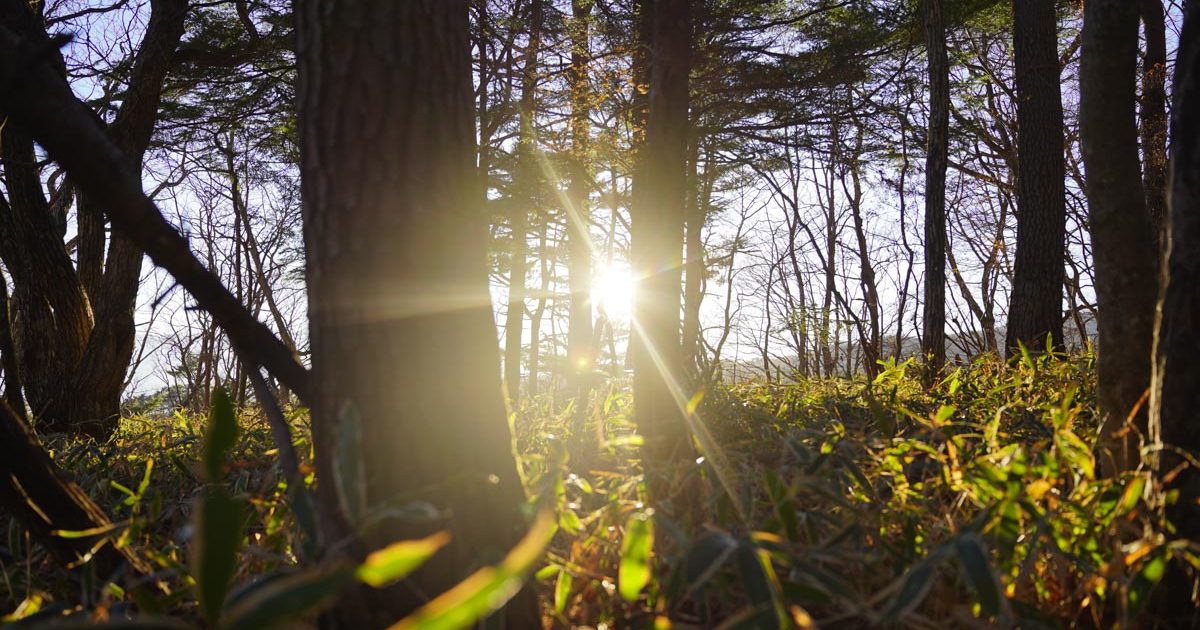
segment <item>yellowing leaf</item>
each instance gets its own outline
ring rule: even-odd
[[[362,582],[377,588],[387,585],[401,579],[423,564],[438,550],[447,544],[451,537],[447,532],[441,531],[423,539],[397,542],[369,554],[366,559],[357,569],[355,575]]]

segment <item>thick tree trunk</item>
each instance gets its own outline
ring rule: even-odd
[[[676,465],[694,457],[686,421],[676,399],[689,396],[677,390],[683,379],[680,333],[681,277],[686,182],[685,170],[688,121],[688,79],[691,29],[689,0],[657,0],[654,12],[653,53],[645,144],[641,147],[635,183],[632,223],[631,259],[636,280],[631,354],[634,368],[633,387],[636,419],[645,438],[642,457],[652,498],[659,503],[672,500],[667,494]]]
[[[931,383],[942,370],[945,362],[945,315],[946,311],[945,290],[946,283],[945,266],[946,250],[945,187],[948,157],[949,65],[946,46],[942,0],[924,0],[924,24],[930,92],[930,111],[926,160],[925,205],[924,231],[925,243],[923,322],[921,351],[926,361],[926,378]]]
[[[16,356],[34,418],[45,421],[45,428],[60,429],[64,425],[51,412],[83,356],[92,324],[92,310],[51,217],[35,165],[32,140],[22,129],[6,126],[0,138],[4,171],[10,202],[0,213],[0,229],[5,261],[13,279],[12,316]]]
[[[1166,92],[1167,58],[1165,16],[1162,0],[1141,0],[1141,18],[1143,25],[1145,41],[1145,51],[1142,61],[1140,107],[1140,134],[1143,163],[1143,181],[1147,209],[1154,229],[1159,252],[1165,249],[1165,237],[1167,218],[1167,172],[1168,166],[1167,143],[1168,119],[1166,104]]]
[[[362,588],[346,596],[332,615],[342,627],[377,627],[391,622],[462,580],[474,569],[499,559],[521,537],[526,525],[520,508],[525,499],[514,458],[499,376],[487,270],[487,230],[475,183],[470,51],[466,0],[360,1],[329,11],[323,0],[301,0],[296,3],[302,184],[314,390],[312,416],[321,502],[343,522],[337,536],[355,539],[361,516],[342,511],[338,484],[364,484],[368,509],[421,500],[438,507],[444,517],[431,524],[387,520],[357,546],[360,552],[397,540],[449,529],[453,541],[407,581],[385,592]],[[540,622],[532,591],[522,591],[502,612],[509,628],[535,628]],[[345,479],[345,457],[360,457],[364,477]],[[362,442],[346,444],[356,425]]]
[[[1171,130],[1172,137],[1169,242],[1155,332],[1153,377],[1150,400],[1150,423],[1152,443],[1168,445],[1157,462],[1160,475],[1178,474],[1170,485],[1180,493],[1176,501],[1165,509],[1167,517],[1175,525],[1179,538],[1200,540],[1200,470],[1186,463],[1184,453],[1193,458],[1200,456],[1200,433],[1196,425],[1196,409],[1200,408],[1200,327],[1200,227],[1200,2],[1187,3],[1175,69]],[[1174,561],[1164,579],[1156,604],[1157,618],[1166,627],[1196,627],[1200,622],[1199,608],[1192,598],[1192,581],[1178,561]]]
[[[1065,248],[1065,197],[1064,132],[1057,41],[1057,20],[1054,3],[1043,0],[1013,0],[1015,74],[1018,130],[1017,236],[1013,283],[1008,314],[1006,348],[1011,352],[1021,344],[1036,352],[1044,348],[1049,334],[1053,347],[1060,348],[1063,343],[1062,309]]]
[[[1098,398],[1103,419],[1100,439],[1101,459],[1111,473],[1138,465],[1140,438],[1146,434],[1146,415],[1144,407],[1134,420],[1138,432],[1124,431],[1126,419],[1149,387],[1155,302],[1157,298],[1157,258],[1154,245],[1154,231],[1147,213],[1138,160],[1136,98],[1136,85],[1139,11],[1137,5],[1123,0],[1090,0],[1085,4],[1080,67],[1080,134],[1082,153],[1087,171],[1087,197],[1096,275],[1095,287],[1099,309]]]

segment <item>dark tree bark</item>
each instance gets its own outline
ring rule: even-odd
[[[1166,91],[1167,59],[1165,18],[1162,0],[1141,0],[1141,17],[1145,41],[1145,50],[1142,61],[1140,105],[1140,130],[1146,207],[1155,231],[1155,237],[1159,253],[1164,250],[1167,218],[1167,173],[1168,167],[1167,142],[1168,120],[1166,105]]]
[[[945,361],[945,295],[946,277],[945,270],[946,248],[945,187],[948,156],[949,84],[949,65],[946,46],[942,0],[924,0],[924,20],[930,90],[930,113],[926,159],[925,212],[925,270],[921,349],[926,361],[926,378],[930,383],[942,371]]]
[[[1099,311],[1098,395],[1103,419],[1100,440],[1101,458],[1110,472],[1125,470],[1138,464],[1140,439],[1147,431],[1144,407],[1133,423],[1140,433],[1121,431],[1129,414],[1149,387],[1154,314],[1157,291],[1157,269],[1153,229],[1147,213],[1139,165],[1136,96],[1139,8],[1126,0],[1090,0],[1085,4],[1080,67],[1080,134],[1082,153],[1087,171],[1087,196],[1096,274],[1095,287]]]
[[[589,82],[590,44],[590,23],[593,7],[593,0],[572,0],[572,16],[568,26],[571,45],[571,64],[568,71],[571,110],[570,129],[572,139],[569,188],[567,192],[568,214],[567,218],[568,268],[570,292],[567,355],[571,373],[577,389],[576,417],[582,419],[588,396],[589,373],[595,369],[596,349],[593,345],[593,307],[591,296],[593,247],[590,234],[591,216],[589,198],[593,184],[589,166],[590,150],[590,117],[592,96]]]
[[[1063,285],[1065,250],[1065,183],[1063,111],[1061,96],[1055,3],[1042,0],[1013,0],[1014,52],[1018,134],[1017,219],[1017,241],[1005,347],[1011,352],[1021,344],[1034,352],[1044,349],[1048,334],[1055,349],[1063,346]]]
[[[1200,540],[1200,470],[1187,464],[1184,453],[1193,458],[1200,456],[1200,433],[1196,425],[1196,409],[1200,407],[1200,316],[1200,3],[1187,2],[1176,62],[1173,89],[1169,242],[1156,323],[1153,374],[1150,401],[1151,442],[1166,445],[1157,464],[1161,475],[1178,473],[1170,487],[1179,491],[1179,498],[1165,510],[1180,539]],[[1165,627],[1196,627],[1200,622],[1199,608],[1192,599],[1192,580],[1177,560],[1164,578],[1156,604],[1157,620]]]
[[[462,580],[474,569],[500,558],[521,536],[526,525],[520,509],[525,500],[514,458],[500,382],[487,267],[487,227],[475,184],[470,47],[467,0],[377,0],[346,3],[331,12],[324,0],[301,0],[296,3],[302,188],[314,389],[312,417],[321,503],[337,515],[334,538],[349,537],[360,553],[392,541],[447,529],[454,540],[405,582],[387,591],[355,590],[342,599],[332,616],[344,627],[377,627],[391,622]],[[355,532],[361,517],[341,511],[338,493],[339,460],[353,425],[361,427],[361,443],[349,447],[360,456],[368,510],[401,501],[425,501],[443,510],[444,518],[432,524],[387,520],[360,540]],[[532,591],[523,591],[502,613],[510,628],[536,627],[540,621]]]
[[[685,174],[688,124],[688,82],[691,29],[689,0],[659,0],[655,3],[648,115],[645,142],[640,151],[632,214],[631,257],[636,284],[633,316],[637,323],[631,336],[635,415],[645,439],[642,460],[647,472],[649,489],[655,501],[670,501],[666,493],[675,464],[694,458],[687,424],[675,397],[686,395],[676,390],[683,381],[683,364],[680,339],[681,278],[686,180]]]
[[[537,151],[534,126],[539,52],[543,17],[543,0],[531,0],[528,20],[529,32],[522,72],[521,95],[518,107],[519,129],[516,170],[510,220],[511,248],[508,301],[505,324],[504,381],[512,408],[517,409],[521,396],[520,383],[523,333],[527,294],[526,277],[528,270],[528,216],[538,205]]]

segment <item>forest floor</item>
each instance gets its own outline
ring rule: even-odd
[[[582,413],[544,396],[513,415],[517,445],[530,494],[555,497],[559,529],[535,574],[548,627],[943,627],[1107,625],[1136,617],[1169,560],[1200,564],[1185,543],[1172,540],[1157,508],[1163,500],[1152,476],[1144,469],[1102,479],[1091,449],[1096,433],[1093,362],[1089,354],[1001,361],[986,358],[957,370],[931,390],[922,387],[911,364],[890,365],[874,380],[817,380],[783,384],[751,383],[707,388],[692,404],[708,451],[678,470],[671,486],[680,489],[654,513],[647,504],[626,383],[605,383]],[[203,418],[182,413],[166,418],[127,418],[117,437],[104,444],[49,438],[54,457],[118,524],[110,536],[151,560],[171,594],[148,600],[116,586],[90,583],[62,570],[8,519],[0,514],[0,610],[4,621],[35,620],[70,609],[87,611],[93,620],[122,617],[129,608],[195,618],[196,598],[187,569],[192,507],[200,491]],[[226,477],[229,488],[251,506],[235,583],[244,583],[295,563],[296,531],[267,423],[247,409]],[[306,419],[299,410],[290,415],[306,475],[312,472]]]

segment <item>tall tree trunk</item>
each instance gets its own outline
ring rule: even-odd
[[[704,278],[706,270],[704,260],[703,230],[715,178],[715,169],[710,156],[706,155],[704,172],[700,172],[698,166],[700,154],[698,137],[694,137],[689,146],[688,186],[685,213],[685,275],[683,300],[682,357],[689,376],[694,378],[700,371],[702,349],[700,311],[704,296]]]
[[[1111,473],[1138,465],[1140,439],[1147,432],[1145,408],[1134,419],[1139,433],[1122,431],[1127,417],[1149,387],[1154,313],[1157,291],[1154,233],[1145,203],[1138,158],[1136,99],[1139,6],[1124,0],[1090,0],[1085,4],[1080,67],[1080,141],[1085,164],[1090,229],[1095,262],[1095,287],[1099,311],[1098,392],[1102,421],[1100,441],[1102,460]]]
[[[1145,41],[1145,51],[1142,61],[1140,107],[1140,134],[1143,163],[1143,180],[1145,191],[1145,204],[1155,231],[1155,238],[1159,253],[1164,249],[1167,218],[1167,171],[1168,167],[1167,142],[1168,120],[1166,101],[1167,52],[1165,18],[1162,0],[1141,0],[1141,16]]]
[[[571,64],[568,72],[571,110],[570,127],[572,143],[571,151],[570,178],[567,197],[568,207],[567,227],[570,298],[567,353],[572,377],[578,388],[577,410],[583,411],[587,394],[585,374],[595,369],[596,350],[593,346],[591,288],[592,278],[591,261],[593,249],[590,232],[591,216],[589,199],[592,183],[589,166],[591,94],[589,79],[590,46],[589,31],[593,4],[592,0],[572,0],[572,16],[568,26],[571,42]]]
[[[834,295],[836,287],[837,236],[838,232],[834,180],[835,165],[840,153],[840,130],[836,120],[831,126],[831,151],[829,169],[823,169],[825,196],[825,228],[824,293],[821,314],[821,342],[825,376],[831,377],[836,375],[837,367],[837,343],[836,334],[837,318],[834,312]]]
[[[946,44],[942,0],[924,0],[924,25],[930,93],[930,110],[926,159],[925,204],[924,232],[925,240],[923,323],[921,351],[926,361],[926,380],[932,383],[943,368],[945,361],[945,315],[946,311],[945,288],[946,284],[945,265],[947,240],[946,236],[945,199],[946,175],[948,158],[949,66]]]
[[[1171,172],[1169,242],[1155,332],[1153,376],[1150,400],[1151,442],[1172,447],[1161,452],[1157,467],[1162,476],[1179,471],[1171,485],[1180,492],[1177,500],[1166,508],[1166,516],[1175,525],[1179,538],[1200,540],[1200,470],[1187,464],[1182,452],[1194,457],[1200,456],[1200,433],[1196,426],[1196,409],[1200,408],[1200,330],[1195,323],[1200,320],[1200,148],[1200,3],[1188,2],[1175,65],[1171,130]],[[1174,561],[1164,579],[1156,607],[1163,627],[1195,627],[1200,623],[1199,608],[1192,598],[1192,581],[1178,561]]]
[[[1017,241],[1005,347],[1011,352],[1021,343],[1033,352],[1044,348],[1048,334],[1055,349],[1063,345],[1062,307],[1065,248],[1065,183],[1063,110],[1061,97],[1055,4],[1044,0],[1013,0],[1015,79],[1017,100],[1018,148],[1017,205]]]
[[[537,64],[540,42],[544,0],[531,0],[528,41],[525,52],[519,108],[519,131],[516,172],[514,176],[515,192],[512,201],[510,228],[512,236],[508,300],[505,325],[504,381],[512,408],[517,409],[521,396],[520,385],[523,329],[527,295],[526,278],[528,270],[527,252],[528,215],[538,204],[537,183],[537,151],[534,126],[537,82]]]
[[[363,587],[345,595],[331,616],[343,627],[381,627],[451,587],[481,565],[497,560],[521,537],[526,522],[520,509],[525,500],[514,457],[499,377],[487,266],[487,228],[475,185],[470,47],[467,0],[374,0],[349,3],[332,12],[322,0],[296,2],[302,191],[314,388],[312,415],[320,500],[336,518],[334,537],[360,541],[349,548],[360,554],[395,540],[449,530],[453,541],[401,585],[382,592]],[[367,510],[405,501],[426,501],[444,516],[432,524],[390,519],[358,538],[364,515],[345,512],[339,499],[339,477],[356,491],[364,483]],[[533,592],[524,589],[501,613],[509,628],[535,627],[540,621]],[[348,453],[361,461],[362,478],[346,477]]]
[[[848,192],[848,197],[859,256],[860,283],[864,298],[864,305],[867,311],[869,334],[860,340],[864,370],[869,380],[873,380],[880,370],[879,362],[882,358],[882,346],[880,316],[880,301],[876,284],[876,277],[868,247],[862,210],[861,159],[863,148],[863,126],[856,121],[856,136],[854,148],[849,165],[851,180],[851,188]]]
[[[685,171],[688,124],[688,82],[691,29],[689,0],[657,0],[654,13],[653,54],[645,144],[641,147],[636,175],[632,219],[631,259],[636,280],[632,348],[635,415],[645,439],[642,459],[647,472],[649,489],[656,502],[669,501],[670,478],[677,463],[691,460],[693,451],[686,422],[676,401],[683,375],[680,336],[681,274],[686,183]]]
[[[539,376],[542,369],[541,364],[541,326],[551,292],[550,256],[547,247],[547,234],[549,227],[547,222],[543,222],[539,230],[538,247],[536,255],[539,262],[539,276],[541,284],[536,299],[537,304],[530,316],[530,339],[528,384],[527,393],[531,399],[537,396],[539,392]],[[557,355],[552,344],[551,351],[552,355]],[[551,339],[553,343],[553,328]]]

